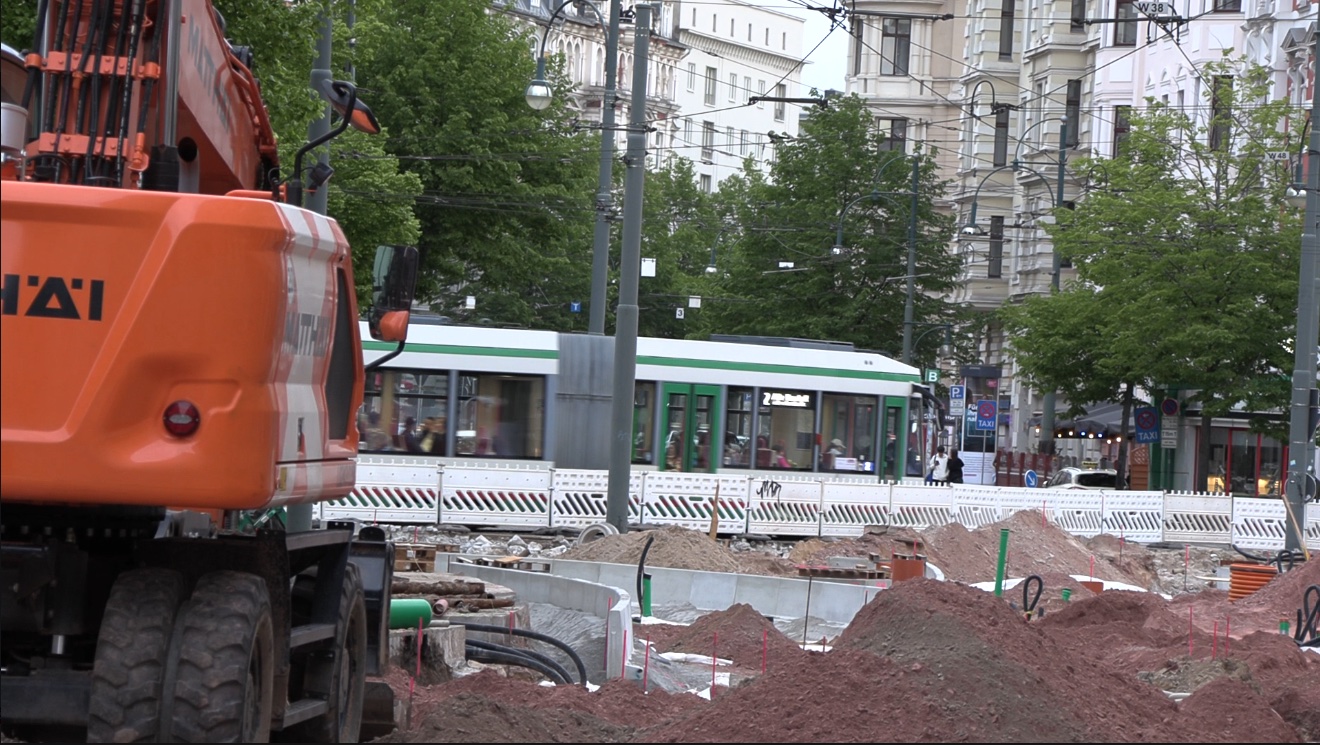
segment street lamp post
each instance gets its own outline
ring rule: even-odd
[[[594,335],[604,335],[610,230],[614,209],[612,189],[618,45],[621,9],[621,0],[610,0],[608,25],[606,34],[605,75],[601,115],[601,146],[593,246],[588,333]],[[527,89],[526,100],[533,109],[542,110],[549,106],[552,94],[551,88],[545,78],[545,46],[556,16],[570,4],[575,4],[578,0],[565,0],[552,13],[540,46],[536,76]],[[590,3],[582,2],[580,6],[590,8],[604,24],[598,10]]]
[[[627,530],[631,464],[638,319],[638,292],[646,151],[646,108],[647,74],[652,11],[656,6],[644,2],[635,6],[634,57],[630,115],[627,139],[623,235],[619,285],[620,289],[616,315],[614,362],[614,380],[611,418],[613,438],[610,444],[606,520],[622,534]]]
[[[1050,193],[1055,214],[1064,203],[1064,183],[1069,122],[1068,117],[1060,117],[1059,141],[1057,157],[1056,190]],[[984,176],[974,193],[968,222],[961,232],[966,235],[980,235],[984,232],[976,226],[977,199],[981,189],[990,177],[1002,170],[1025,170],[1035,174],[1044,183],[1047,179],[1038,171],[1023,164],[1016,157],[1011,164],[995,167]],[[1053,433],[1056,403],[1054,389],[1044,393],[1040,440],[1038,449],[1041,454],[1052,454],[1055,447]],[[1052,252],[1051,281],[1051,293],[1057,293],[1060,288],[1061,258],[1056,248]],[[1030,129],[1050,120],[1042,120],[1026,130],[1019,139],[1019,145]]]

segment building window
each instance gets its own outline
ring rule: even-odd
[[[878,126],[884,138],[879,147],[883,151],[905,151],[908,120],[903,118],[897,119],[883,119],[877,120]]]
[[[712,192],[712,177],[708,174],[701,174],[699,181],[701,191],[708,194]]]
[[[1121,146],[1128,136],[1130,131],[1130,118],[1132,107],[1127,105],[1116,106],[1114,110],[1113,151],[1114,157],[1119,157]]]
[[[768,26],[765,31],[764,40],[764,44],[768,47],[769,43],[770,28],[769,30]]]
[[[714,105],[716,100],[717,70],[713,67],[706,67],[705,71],[704,92],[704,103],[708,105]]]
[[[689,118],[684,121],[684,142],[689,145],[695,144],[694,133],[694,124],[693,120]]]
[[[743,157],[749,154],[749,134],[747,130],[741,130],[740,153]]]
[[[737,101],[738,79],[738,75],[735,73],[729,73],[729,84],[728,101],[733,102]]]
[[[785,117],[785,102],[781,100],[775,102],[774,113],[774,117],[775,121],[784,121]],[[775,89],[775,97],[783,99],[786,95],[786,88],[785,84],[778,84]]]
[[[750,22],[747,27],[747,41],[750,42],[752,41],[752,35],[753,27]]]
[[[1219,13],[1234,12],[1241,12],[1241,0],[1211,0],[1213,4],[1213,12]]]
[[[999,42],[999,59],[1007,61],[1012,59],[1013,48],[1015,5],[1015,0],[1001,0],[1001,18]]]
[[[708,161],[712,159],[714,146],[715,134],[715,126],[713,122],[705,121],[702,125],[702,132],[701,155],[702,159]]]
[[[1086,11],[1086,0],[1071,0],[1070,27],[1070,31],[1074,33],[1084,32],[1086,29],[1085,21]]]
[[[1079,147],[1080,111],[1082,84],[1080,79],[1067,80],[1065,109],[1066,123],[1067,130],[1065,140],[1065,146],[1070,149]]]
[[[1210,139],[1209,143],[1212,150],[1219,150],[1228,147],[1231,139],[1231,129],[1233,76],[1215,76],[1213,83],[1211,110],[1211,118],[1209,135]]]
[[[990,221],[989,248],[987,267],[987,278],[997,279],[1002,277],[1003,248],[1004,240],[1004,216],[992,216]]]
[[[717,15],[712,14],[712,33],[717,33]]]
[[[762,79],[763,80],[758,80],[758,97],[764,98],[766,94],[766,81]],[[764,109],[764,101],[757,101],[757,109]]]
[[[880,74],[888,76],[904,76],[908,74],[911,36],[911,19],[883,18],[882,23]]]
[[[853,75],[860,75],[862,67],[861,66],[864,34],[865,32],[865,25],[864,18],[855,16],[852,20],[853,52],[852,59]]]
[[[686,90],[692,92],[695,88],[695,84],[697,67],[695,63],[688,63],[687,81]]]
[[[359,418],[360,449],[364,452],[409,452],[442,456],[447,454],[448,374],[444,372],[390,369],[371,373],[366,378],[363,404]]]
[[[786,32],[781,33],[781,49],[786,51]]]
[[[729,154],[732,154],[735,144],[735,132],[733,127],[727,126],[725,131],[726,149]]]
[[[730,18],[730,37],[735,37],[735,20]]]
[[[1134,4],[1134,0],[1116,0],[1116,19],[1113,45],[1118,46],[1136,46],[1138,27],[1138,14]]]
[[[692,21],[691,23],[693,28],[695,28],[697,21],[697,8],[694,7],[692,10]]]

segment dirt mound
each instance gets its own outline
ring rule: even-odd
[[[632,735],[631,728],[619,726],[573,710],[532,707],[511,703],[511,699],[496,698],[474,693],[460,693],[440,701],[411,731],[394,733],[373,742],[392,743],[419,742],[450,743],[486,742],[490,743],[581,742],[617,742]]]
[[[706,614],[689,626],[680,628],[663,642],[654,642],[659,652],[680,652],[713,656],[732,660],[737,667],[760,670],[764,656],[768,668],[795,660],[803,654],[801,648],[776,628],[771,621],[747,604],[738,603],[725,610]]]
[[[872,553],[887,561],[894,553],[906,554],[911,552],[911,542],[920,542],[919,553],[927,553],[926,541],[917,532],[907,528],[869,528],[861,537],[832,540],[810,539],[797,543],[788,554],[788,562],[795,565],[809,565],[824,564],[829,557],[859,557],[865,560]]]
[[[1041,621],[1046,629],[1062,628],[1075,632],[1088,627],[1110,634],[1122,635],[1129,641],[1138,641],[1157,646],[1170,644],[1179,639],[1185,640],[1188,629],[1188,621],[1171,610],[1169,602],[1155,594],[1133,591],[1111,590],[1095,594],[1087,590],[1065,607],[1059,608]]]
[[[1158,670],[1138,673],[1138,678],[1166,691],[1185,693],[1190,693],[1221,677],[1229,677],[1247,684],[1256,694],[1261,691],[1252,679],[1249,666],[1243,661],[1228,658],[1208,659],[1193,659],[1185,657],[1169,660]]]
[[[1305,590],[1311,585],[1320,585],[1320,555],[1313,555],[1312,561],[1302,563],[1272,579],[1256,592],[1237,601],[1236,605],[1246,609],[1266,609],[1277,613],[1282,617],[1291,617],[1301,605]]]
[[[1142,545],[1128,540],[1124,537],[1107,534],[1101,534],[1086,540],[1082,543],[1098,561],[1103,559],[1130,578],[1128,582],[1147,589],[1156,588],[1160,583],[1154,552]]]
[[[1184,724],[1194,725],[1200,742],[1247,742],[1280,743],[1301,741],[1296,730],[1283,720],[1251,686],[1231,677],[1219,677],[1202,686],[1179,707],[1179,714]],[[1154,734],[1151,739],[1158,739],[1160,735]]]
[[[566,559],[628,564],[637,564],[649,537],[655,539],[647,555],[647,565],[680,569],[738,573],[742,568],[736,557],[724,546],[700,532],[672,526],[667,526],[656,530],[632,531],[625,534],[606,536],[569,550],[561,556]]]

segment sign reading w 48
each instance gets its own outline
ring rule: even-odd
[[[1137,0],[1133,3],[1138,12],[1150,18],[1166,19],[1177,18],[1178,14],[1173,3],[1166,0]]]

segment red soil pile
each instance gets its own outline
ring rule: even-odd
[[[1184,722],[1195,723],[1198,742],[1245,742],[1278,743],[1301,742],[1296,730],[1274,711],[1265,700],[1246,683],[1229,677],[1221,677],[1200,688],[1181,704],[1179,714]],[[1160,728],[1154,728],[1149,739],[1163,739]]]
[[[803,653],[800,647],[776,628],[771,621],[747,604],[738,603],[725,610],[706,614],[688,627],[677,627],[677,632],[668,632],[666,641],[651,640],[659,652],[680,652],[712,656],[732,660],[737,667],[759,670],[762,664],[763,652],[768,666],[797,659]]]

